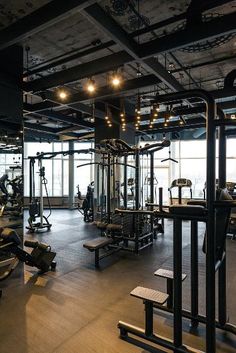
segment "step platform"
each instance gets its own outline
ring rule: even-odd
[[[131,291],[130,295],[143,300],[146,301],[157,304],[162,305],[166,302],[169,296],[165,293],[152,289],[138,286],[133,290]]]

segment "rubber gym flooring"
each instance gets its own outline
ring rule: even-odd
[[[144,314],[142,301],[129,296],[130,291],[138,285],[144,286],[165,291],[165,280],[157,278],[152,275],[157,268],[171,268],[172,260],[172,221],[165,221],[165,236],[159,236],[152,248],[147,248],[139,256],[125,252],[120,252],[101,261],[101,270],[94,270],[94,254],[83,248],[82,244],[86,240],[98,236],[99,232],[94,225],[84,223],[77,211],[59,210],[54,210],[50,220],[53,224],[51,232],[26,236],[51,244],[53,249],[57,250],[57,268],[56,272],[38,276],[36,269],[20,266],[7,281],[2,282],[3,296],[0,302],[0,353],[7,353],[144,353],[149,352],[142,347],[138,347],[120,339],[116,323],[121,320],[143,327],[143,320]],[[236,241],[227,239],[228,285],[228,312],[232,323],[236,324],[236,305],[235,301],[236,291]],[[189,321],[183,321],[183,328],[184,342],[195,347],[197,351],[204,349],[204,342],[200,336],[204,334],[204,327],[200,326],[193,336],[189,334]],[[204,313],[204,255],[201,251],[204,230],[204,226],[200,225],[199,243],[200,268],[199,279],[200,283],[199,287],[200,297],[199,303],[202,313]],[[160,316],[155,314],[154,325],[155,331],[163,335],[172,336],[172,319],[167,313]],[[217,352],[231,353],[236,351],[236,339],[230,334],[222,334],[218,330],[218,340]],[[190,235],[189,230],[189,225],[186,221],[184,225],[183,248],[183,272],[189,274]],[[189,308],[190,298],[189,287],[190,275],[183,284],[183,308]],[[169,352],[161,348],[158,352]]]

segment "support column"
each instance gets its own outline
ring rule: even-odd
[[[74,207],[74,154],[70,155],[69,156],[69,209],[71,209],[71,211]],[[69,150],[74,150],[74,141],[69,141]]]

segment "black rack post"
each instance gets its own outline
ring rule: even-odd
[[[124,158],[124,208],[127,209],[127,155],[125,155]]]
[[[139,194],[140,174],[139,163],[140,159],[139,152],[138,149],[135,154],[135,209],[138,210],[140,206],[140,192]]]
[[[227,286],[226,281],[226,252],[218,271],[218,319],[221,325],[225,325],[227,320],[227,315],[226,294],[226,290]],[[226,149],[226,141],[225,126],[220,126],[219,129],[219,168],[218,172],[219,180],[219,188],[226,188],[226,154],[227,156]]]
[[[107,161],[108,166],[107,169],[107,217],[108,223],[110,223],[111,213],[111,181],[111,159],[110,154],[108,154]]]
[[[198,222],[192,219],[191,224],[191,314],[192,316],[191,325],[194,329],[198,324],[198,271]]]
[[[176,217],[174,218],[173,231],[174,236],[173,243],[173,252],[174,286],[174,307],[173,311],[174,317],[174,345],[178,350],[182,345],[182,220]]]

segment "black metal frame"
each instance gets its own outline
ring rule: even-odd
[[[174,224],[174,234],[173,241],[174,251],[173,266],[174,278],[173,282],[174,300],[173,314],[174,322],[174,337],[173,342],[166,338],[160,337],[152,333],[148,335],[142,330],[131,325],[121,322],[118,325],[121,334],[121,338],[126,339],[129,332],[146,340],[177,352],[185,352],[186,348],[191,352],[195,351],[189,347],[184,346],[182,340],[182,318],[186,317],[190,319],[193,327],[201,322],[206,324],[206,353],[216,353],[216,327],[236,334],[236,328],[226,322],[226,259],[225,252],[221,260],[216,262],[215,245],[216,247],[215,230],[215,209],[216,205],[215,180],[215,160],[216,154],[215,150],[216,132],[216,127],[220,125],[219,144],[220,153],[219,154],[219,186],[225,187],[226,134],[224,132],[224,128],[227,124],[227,120],[222,119],[216,120],[216,106],[213,98],[209,93],[202,90],[194,90],[186,92],[180,92],[157,97],[159,103],[173,103],[178,100],[193,98],[200,98],[206,103],[207,107],[206,130],[207,128],[207,179],[206,183],[207,191],[207,212],[205,217],[194,216],[175,215],[168,213],[154,211],[158,217],[173,218]],[[191,266],[192,282],[191,309],[190,313],[182,310],[182,222],[184,219],[191,220]],[[197,281],[193,278],[198,276],[198,270],[197,266],[198,262],[197,245],[197,221],[202,221],[206,222],[206,312],[206,318],[198,314],[198,298]],[[215,317],[216,301],[216,285],[215,272],[218,271],[219,280],[221,284],[219,287],[219,319],[217,322]],[[162,310],[169,311],[168,307],[161,307]],[[145,343],[146,347],[151,346]]]

